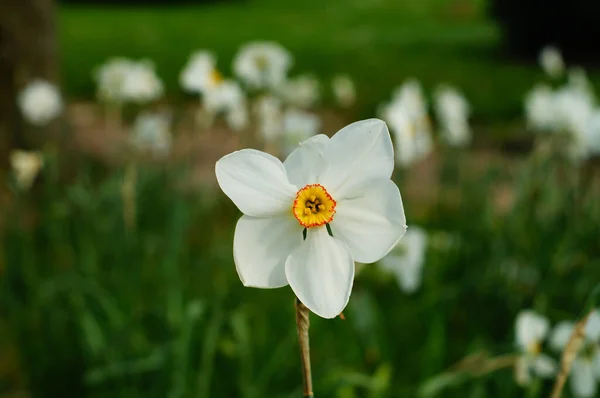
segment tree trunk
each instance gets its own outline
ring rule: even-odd
[[[18,92],[30,81],[37,78],[41,78],[53,83],[57,83],[58,75],[57,48],[54,0],[0,0],[0,158],[1,166],[5,166],[7,161],[7,155],[11,149],[16,147],[27,148],[34,146],[38,140],[32,136],[30,129],[23,121],[16,103]],[[37,131],[36,136],[41,132]]]

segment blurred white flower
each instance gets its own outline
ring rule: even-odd
[[[171,126],[171,116],[161,113],[149,113],[145,112],[138,115],[134,123],[133,129],[133,133],[131,137],[131,143],[136,150],[143,153],[147,152],[157,157],[164,157],[168,155],[170,151],[172,143]]]
[[[544,71],[547,75],[553,78],[557,78],[563,75],[565,69],[565,65],[563,60],[562,55],[559,49],[553,46],[545,46],[541,51],[539,57],[539,61],[540,65]]]
[[[332,89],[336,102],[341,106],[346,108],[351,106],[355,104],[356,98],[356,90],[355,85],[353,81],[350,76],[346,75],[336,75],[332,80]]]
[[[236,76],[252,89],[271,89],[279,85],[286,79],[288,71],[292,65],[293,61],[292,55],[283,47],[277,43],[273,42],[251,42],[240,49],[234,60],[233,68]]]
[[[212,113],[228,112],[233,109],[242,105],[246,100],[244,92],[236,81],[227,79],[219,83],[214,87],[205,92],[204,101],[204,105],[207,110]]]
[[[595,109],[591,116],[589,117],[585,127],[583,133],[587,148],[590,154],[599,155],[600,153],[600,109]]]
[[[574,67],[569,69],[568,74],[567,85],[572,88],[588,94],[591,97],[593,97],[592,83],[590,81],[585,70],[581,67]]]
[[[469,103],[461,92],[454,87],[446,85],[438,87],[435,93],[435,108],[437,117],[441,127],[441,135],[445,142],[452,146],[461,147],[468,145],[470,143],[472,134],[468,121],[470,110]]]
[[[97,97],[102,101],[113,103],[119,103],[123,101],[123,88],[125,80],[130,71],[134,67],[135,63],[128,59],[119,57],[110,59],[98,68],[95,73],[95,77],[97,84]]]
[[[585,340],[576,357],[571,368],[570,379],[570,387],[575,397],[582,398],[588,398],[595,397],[597,393],[597,385],[600,380],[600,311],[596,310],[588,319],[585,330]],[[550,341],[552,348],[561,353],[567,345],[575,327],[574,322],[563,321],[554,328]]]
[[[272,155],[251,149],[244,149],[225,156],[216,163],[215,171],[219,186],[244,214],[237,223],[233,241],[233,256],[240,279],[245,286],[264,288],[277,288],[289,285],[300,301],[316,315],[326,318],[337,317],[347,305],[351,293],[355,271],[355,261],[366,263],[376,262],[394,246],[406,231],[406,220],[399,190],[390,178],[394,168],[392,142],[386,125],[381,120],[371,119],[354,123],[342,129],[331,138],[321,133],[302,143],[283,163]]]
[[[552,88],[546,84],[537,84],[527,95],[525,101],[525,110],[528,127],[534,130],[541,131],[553,131],[557,129],[557,117],[555,113],[555,97]]]
[[[380,262],[381,267],[394,274],[402,291],[408,294],[416,292],[421,285],[423,269],[428,241],[428,236],[425,230],[416,226],[410,226],[402,239],[396,245]]]
[[[20,150],[13,150],[10,155],[10,163],[14,173],[16,182],[18,187],[23,190],[28,190],[32,185],[43,166],[43,158],[42,153],[37,151],[31,152]]]
[[[320,85],[318,80],[314,76],[306,75],[302,75],[283,81],[280,85],[275,88],[276,93],[280,96],[285,103],[302,108],[309,108],[315,105],[320,100]]]
[[[282,117],[282,105],[279,99],[270,95],[266,95],[257,99],[254,105],[254,112],[257,118],[257,129],[264,142],[273,142],[279,140],[283,134]]]
[[[533,311],[529,310],[523,310],[518,314],[515,326],[516,344],[521,354],[518,359],[515,368],[515,373],[518,384],[527,385],[531,380],[532,374],[544,378],[548,378],[553,377],[557,370],[557,364],[555,360],[542,352],[542,344],[549,332],[549,323],[547,319]]]
[[[595,104],[594,99],[589,97],[586,93],[571,87],[566,86],[556,91],[554,100],[555,102],[555,114],[559,130],[570,135],[570,141],[566,148],[567,153],[575,160],[583,160],[590,156],[590,148],[586,129],[594,112]]]
[[[163,95],[164,87],[162,82],[155,72],[153,64],[148,61],[141,61],[133,64],[127,72],[124,79],[122,89],[122,97],[124,101],[128,101],[136,103],[146,103],[157,99]]]
[[[245,102],[237,105],[228,110],[225,116],[227,122],[229,127],[235,131],[240,131],[245,129],[249,124],[249,118],[247,106],[246,106]]]
[[[397,161],[401,166],[405,167],[426,157],[433,149],[433,144],[431,132],[431,126],[425,102],[420,85],[417,81],[411,80],[398,89],[395,93],[390,103],[383,106],[381,110],[381,116],[389,125],[391,130],[394,135],[395,153]]]
[[[292,108],[285,111],[283,115],[283,153],[287,156],[302,142],[319,133],[321,126],[321,122],[318,116],[301,110]]]
[[[32,81],[25,86],[18,95],[17,102],[21,112],[26,120],[31,124],[37,126],[42,126],[47,124],[58,116],[63,111],[63,102],[59,91],[54,85],[44,80],[38,79]]]
[[[188,62],[182,71],[180,77],[180,84],[185,91],[192,93],[202,94],[216,87],[222,81],[222,77],[216,67],[216,61],[214,55],[208,51],[198,51],[191,55]]]

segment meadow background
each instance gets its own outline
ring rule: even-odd
[[[61,85],[67,102],[66,115],[71,121],[58,143],[44,144],[44,168],[31,190],[19,191],[9,173],[4,173],[0,230],[0,397],[169,397],[301,397],[302,385],[291,289],[263,290],[244,288],[235,271],[232,253],[233,226],[241,214],[216,186],[212,172],[215,160],[240,145],[236,135],[219,125],[200,139],[182,143],[182,156],[174,155],[167,162],[141,161],[135,167],[134,221],[129,221],[124,183],[133,164],[126,158],[106,155],[114,141],[96,124],[92,71],[109,57],[151,58],[167,89],[162,103],[182,112],[195,100],[178,88],[179,73],[194,49],[212,49],[224,74],[231,75],[230,63],[241,45],[252,40],[276,40],[296,57],[292,73],[312,73],[324,83],[338,73],[347,73],[356,83],[357,103],[349,109],[336,108],[331,94],[325,94],[317,111],[323,118],[324,133],[331,134],[349,122],[376,116],[378,107],[406,78],[418,78],[428,93],[440,82],[459,86],[472,106],[473,143],[466,149],[439,148],[424,160],[393,175],[403,196],[408,223],[426,228],[429,236],[422,285],[413,295],[402,292],[393,276],[370,264],[357,277],[345,320],[310,318],[313,374],[316,397],[547,397],[553,381],[536,379],[525,388],[516,384],[512,365],[487,368],[495,358],[516,354],[514,323],[518,312],[531,307],[554,323],[579,318],[589,306],[600,278],[600,183],[597,158],[578,165],[543,144],[525,127],[523,98],[533,84],[546,79],[536,60],[511,56],[503,45],[501,34],[485,0],[357,0],[301,1],[251,0],[192,5],[134,7],[57,4],[57,21],[61,66]],[[586,64],[592,84],[600,83],[600,71]]]

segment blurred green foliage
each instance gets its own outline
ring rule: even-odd
[[[291,289],[264,290],[243,288],[236,274],[232,256],[232,235],[238,212],[222,193],[188,188],[186,167],[172,169],[140,163],[135,191],[135,226],[125,224],[126,199],[122,187],[127,165],[112,173],[89,161],[83,161],[67,176],[59,172],[60,154],[46,153],[47,165],[32,193],[17,193],[1,246],[3,253],[0,298],[5,317],[0,326],[6,343],[15,347],[19,358],[15,363],[33,397],[300,397],[302,389]],[[427,206],[415,198],[406,182],[408,172],[395,175],[404,196],[409,225],[423,225],[431,232],[423,285],[418,293],[408,296],[402,293],[391,276],[370,265],[358,275],[345,320],[312,318],[311,334],[313,371],[317,396],[346,398],[424,396],[464,397],[545,396],[550,384],[535,383],[529,390],[517,387],[509,367],[485,374],[453,373],[436,376],[468,355],[491,357],[513,353],[513,321],[522,308],[534,308],[555,322],[579,316],[600,277],[600,246],[596,243],[600,212],[595,168],[576,168],[557,156],[536,150],[531,157],[520,159],[516,176],[501,166],[493,166],[476,178],[466,171],[468,154],[452,152],[443,154],[438,198]],[[515,200],[508,209],[499,210],[496,201],[498,184],[508,183]],[[2,387],[8,392],[20,386],[8,379]]]
[[[183,98],[178,82],[178,77],[191,52],[198,49],[212,49],[218,57],[219,67],[227,74],[231,73],[231,61],[241,45],[252,40],[276,40],[289,49],[297,59],[292,73],[315,73],[326,85],[333,74],[349,73],[357,81],[359,117],[371,117],[378,105],[390,97],[392,89],[407,78],[418,77],[428,90],[440,83],[451,83],[461,88],[472,103],[475,119],[505,123],[520,113],[524,94],[541,74],[535,65],[510,60],[501,53],[499,30],[487,16],[487,2],[483,0],[423,0],[419,1],[369,0],[331,0],[326,3],[316,0],[296,1],[254,0],[247,2],[165,8],[74,7],[65,5],[60,8],[59,25],[62,48],[64,82],[69,94],[78,97],[90,97],[94,94],[93,69],[113,55],[152,59],[156,64],[158,73],[165,79],[170,96]],[[591,74],[595,81],[600,81],[597,74]]]

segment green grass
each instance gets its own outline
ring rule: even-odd
[[[240,211],[217,190],[183,190],[181,182],[190,180],[185,170],[139,164],[135,198],[137,222],[133,230],[124,224],[123,168],[109,171],[90,161],[76,162],[67,153],[47,153],[45,170],[31,192],[13,193],[0,246],[0,301],[4,307],[0,323],[0,347],[11,347],[17,359],[2,361],[0,392],[26,391],[32,397],[148,398],[261,397],[290,398],[301,397],[300,365],[293,310],[294,295],[289,288],[267,290],[244,288],[236,274],[232,251],[233,230]],[[525,389],[516,386],[510,368],[474,377],[460,373],[425,382],[471,354],[504,355],[514,353],[514,319],[520,310],[531,307],[550,318],[552,324],[579,316],[600,278],[600,250],[597,239],[600,210],[597,185],[589,184],[587,170],[574,168],[557,157],[536,153],[512,175],[499,165],[473,177],[465,154],[440,153],[439,195],[427,204],[414,192],[418,187],[405,181],[409,173],[394,175],[403,195],[409,225],[426,226],[430,237],[421,288],[411,296],[400,291],[394,278],[373,264],[357,275],[345,320],[311,317],[311,345],[316,396],[340,398],[463,397],[548,397],[551,380]],[[508,212],[499,212],[492,199],[499,183],[509,181],[516,197]],[[513,264],[515,273],[506,273],[506,264]],[[425,386],[428,394],[416,395]]]
[[[240,46],[251,40],[276,40],[291,50],[297,61],[292,73],[313,72],[324,80],[340,72],[348,73],[356,79],[359,90],[359,117],[372,116],[377,105],[388,98],[393,88],[409,77],[418,77],[428,89],[441,82],[453,83],[462,88],[473,104],[476,118],[496,122],[520,114],[523,94],[541,74],[534,65],[512,61],[501,56],[499,30],[486,16],[486,9],[484,0],[424,0],[420,1],[370,0],[329,0],[325,4],[318,0],[296,1],[254,0],[204,6],[192,6],[165,8],[98,8],[63,6],[60,10],[59,28],[62,46],[64,79],[69,93],[77,97],[93,95],[92,69],[109,57],[119,55],[138,58],[147,57],[155,61],[159,73],[167,82],[169,93],[174,96],[182,95],[176,81],[179,73],[192,50],[207,48],[218,54],[220,68],[229,73],[232,58]]]

